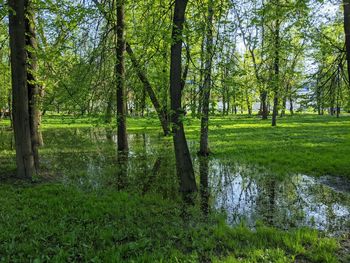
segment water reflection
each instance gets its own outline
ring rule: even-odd
[[[200,201],[201,209],[204,215],[208,215],[210,208],[209,201],[210,196],[209,179],[209,158],[207,157],[199,157],[199,162],[200,182]]]
[[[260,169],[249,166],[238,165],[228,160],[201,158],[193,158],[199,174],[200,190],[200,205],[204,214],[208,214],[211,204],[214,209],[218,209],[227,213],[229,223],[234,225],[243,222],[253,228],[258,220],[285,230],[293,227],[308,226],[334,234],[346,232],[350,230],[350,198],[348,192],[337,191],[320,180],[304,175],[296,175],[287,177],[282,180]],[[115,131],[100,129],[90,129],[88,130],[76,130],[73,136],[56,133],[55,141],[60,140],[60,136],[64,136],[65,140],[71,137],[75,144],[69,150],[58,155],[51,163],[60,166],[66,182],[74,183],[78,182],[81,186],[94,188],[113,187],[143,194],[150,192],[160,193],[166,198],[178,197],[178,184],[175,169],[175,163],[171,141],[160,136],[137,133],[129,135],[130,153],[126,156],[121,156],[117,151],[116,143],[117,139]],[[196,149],[196,143],[189,143],[194,154]]]
[[[283,229],[288,229],[294,227],[307,226],[328,232],[332,234],[348,233],[350,229],[350,198],[349,193],[343,193],[334,191],[331,187],[323,184],[320,180],[304,175],[295,175],[282,180],[276,179],[273,175],[257,172],[248,167],[239,167],[225,163],[221,163],[217,160],[212,160],[210,165],[211,169],[210,176],[211,188],[213,193],[216,197],[214,204],[215,208],[223,210],[227,213],[230,224],[237,224],[243,221],[247,223],[249,226],[254,227],[257,221],[261,221]]]
[[[350,232],[350,195],[349,182],[331,177],[325,177],[318,179],[304,175],[296,175],[283,178],[278,178],[272,174],[256,167],[237,165],[230,159],[200,158],[195,157],[197,142],[189,142],[195,166],[198,172],[200,187],[199,203],[204,214],[208,214],[211,208],[224,211],[227,215],[229,223],[233,225],[244,222],[253,229],[258,221],[284,229],[295,227],[306,226],[325,231],[333,235]],[[55,174],[62,183],[76,185],[84,189],[121,189],[142,194],[146,194],[150,192],[159,193],[166,199],[182,198],[178,196],[178,183],[175,168],[175,161],[171,139],[160,136],[140,133],[130,134],[128,139],[130,148],[128,155],[121,155],[117,150],[117,137],[115,131],[110,129],[58,129],[44,131],[45,144],[42,149],[41,160],[44,167]],[[0,142],[0,150],[7,150],[10,146],[10,141],[12,137],[6,134],[8,142]]]

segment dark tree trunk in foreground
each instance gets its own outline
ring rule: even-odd
[[[30,128],[31,136],[32,148],[34,159],[35,167],[37,172],[39,169],[39,154],[38,149],[42,140],[39,134],[40,116],[39,104],[40,96],[40,89],[37,80],[36,76],[38,69],[38,64],[36,52],[37,50],[37,44],[34,20],[34,16],[32,8],[32,0],[25,0],[25,23],[26,35],[27,57],[28,61],[27,66],[27,87],[28,91],[29,111]]]
[[[206,41],[206,53],[205,55],[206,59],[205,66],[204,79],[202,99],[203,100],[202,104],[201,127],[200,142],[200,146],[199,155],[204,156],[208,156],[210,151],[208,146],[209,118],[209,110],[210,94],[212,82],[212,68],[213,46],[213,32],[212,28],[213,12],[213,0],[209,0],[208,5],[208,19]]]
[[[13,121],[16,150],[17,176],[23,178],[32,178],[35,171],[34,160],[32,149],[28,103],[27,77],[26,72],[26,61],[25,38],[25,5],[24,0],[10,0],[8,3],[10,8],[9,19],[9,32],[10,38],[11,60],[13,108]]]
[[[166,107],[162,107],[159,102],[150,82],[149,81],[136,58],[131,47],[127,42],[126,45],[126,49],[128,54],[129,54],[132,64],[135,69],[140,80],[143,83],[144,89],[147,93],[158,115],[165,136],[169,135],[170,133],[167,115]]]
[[[117,128],[118,136],[117,141],[119,151],[128,151],[128,145],[126,125],[126,100],[127,102],[125,83],[125,63],[124,59],[125,47],[125,35],[124,8],[125,0],[117,0],[116,13],[117,11],[117,19],[116,34],[117,38],[116,49],[116,55],[117,59],[116,66],[117,97]]]
[[[171,54],[170,77],[170,89],[173,132],[173,137],[175,152],[177,173],[180,180],[180,191],[184,193],[191,193],[197,190],[193,167],[191,158],[186,139],[182,120],[184,113],[181,102],[182,92],[181,88],[182,78],[182,66],[181,62],[182,50],[182,38],[183,26],[185,18],[185,12],[187,4],[187,0],[175,0],[175,7],[173,20],[172,39]]]
[[[346,53],[347,63],[348,79],[350,82],[350,0],[343,0],[344,8],[344,27],[346,39],[345,38],[346,44]]]

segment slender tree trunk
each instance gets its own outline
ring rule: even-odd
[[[127,100],[125,84],[125,63],[124,59],[125,47],[125,33],[124,8],[125,0],[117,0],[116,8],[117,18],[116,34],[117,38],[116,43],[116,56],[117,60],[116,65],[116,71],[117,93],[117,127],[118,135],[117,142],[119,151],[128,151],[128,145],[126,125],[126,102]]]
[[[249,97],[248,90],[245,91],[246,102],[247,106],[248,114],[250,117],[252,114],[252,108]]]
[[[346,49],[347,67],[348,75],[348,79],[350,82],[350,0],[343,0],[344,8],[344,25],[345,35]]]
[[[40,145],[40,140],[39,129],[41,114],[39,109],[40,91],[36,75],[38,70],[38,64],[36,52],[37,50],[37,41],[36,36],[34,16],[32,6],[32,0],[25,0],[25,21],[26,35],[27,57],[28,61],[27,66],[27,83],[29,106],[29,110],[30,128],[31,134],[32,148],[34,159],[36,171],[40,170],[39,169],[39,153],[38,149]]]
[[[203,89],[204,83],[203,85],[204,73],[204,55],[205,41],[205,37],[202,38],[201,49],[201,55],[200,72],[199,90],[199,93],[198,114],[198,118],[201,118],[202,111],[203,93]]]
[[[162,107],[159,102],[155,93],[149,81],[136,58],[132,50],[131,46],[127,43],[126,46],[127,53],[129,54],[130,58],[139,78],[142,83],[143,83],[144,89],[148,94],[151,101],[157,113],[163,129],[164,135],[167,136],[170,134],[169,124],[168,123],[167,112],[166,107]]]
[[[182,120],[184,113],[181,102],[182,96],[181,82],[182,80],[182,36],[185,17],[185,12],[187,4],[187,0],[175,0],[175,5],[173,21],[172,38],[171,52],[170,79],[171,112],[172,116],[173,133],[173,137],[175,152],[177,173],[180,181],[180,191],[185,194],[194,193],[197,189],[192,162],[186,139]]]
[[[9,32],[10,38],[11,60],[13,108],[13,120],[15,140],[16,150],[17,176],[21,178],[32,178],[35,172],[34,158],[32,150],[31,134],[28,101],[27,78],[27,71],[26,67],[27,61],[25,45],[25,5],[24,0],[9,0],[8,4],[10,8],[9,19]]]
[[[226,115],[228,115],[230,110],[230,101],[231,99],[228,87],[226,90],[227,92],[226,99],[227,97],[227,102]]]
[[[277,124],[278,107],[279,99],[279,58],[280,38],[280,22],[277,18],[276,24],[275,35],[275,47],[274,70],[274,98],[273,111],[272,122],[272,126],[276,126]]]
[[[142,91],[141,103],[140,108],[141,106],[141,117],[144,117],[144,113],[146,108],[146,91],[144,88]]]
[[[317,107],[318,115],[322,115],[321,112],[322,112],[321,107],[322,109],[322,91],[320,86],[319,83],[318,79],[317,78],[316,89],[316,99]]]
[[[294,104],[292,96],[290,95],[289,99],[290,103],[290,114],[293,115],[294,115]]]
[[[281,112],[280,117],[284,117],[286,113],[286,111],[287,97],[285,96],[284,95],[283,99]]]
[[[232,110],[233,108],[232,113],[235,113],[233,114],[237,115],[237,110],[238,112],[237,107],[237,96],[236,91],[234,91],[233,98],[233,105]]]
[[[205,57],[206,57],[204,77],[203,92],[202,112],[201,121],[201,125],[200,146],[199,155],[204,156],[208,156],[210,152],[208,144],[209,120],[209,112],[210,94],[212,82],[212,69],[213,47],[213,13],[214,15],[213,6],[213,0],[209,0],[208,5],[208,19],[206,39],[206,53]]]
[[[268,114],[267,97],[267,91],[262,91],[261,94],[261,107],[262,113],[261,111],[262,117],[263,120],[267,120],[268,118]]]

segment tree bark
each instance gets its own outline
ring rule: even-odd
[[[181,102],[182,94],[181,84],[182,78],[182,63],[181,59],[182,53],[182,36],[185,17],[185,12],[187,4],[187,0],[175,0],[175,6],[173,20],[172,37],[170,71],[170,89],[173,132],[173,137],[175,152],[177,173],[180,181],[180,191],[185,194],[194,193],[197,189],[192,162],[186,139],[182,120],[184,113]]]
[[[40,90],[37,79],[38,64],[36,52],[37,50],[37,43],[33,10],[32,7],[32,0],[25,0],[25,27],[26,31],[25,36],[26,36],[27,58],[27,87],[28,91],[29,111],[30,130],[31,136],[32,149],[34,158],[35,168],[38,173],[40,160],[39,159],[39,153],[38,149],[41,141],[39,133],[40,117],[41,114],[39,108],[40,94]]]
[[[274,68],[274,96],[273,111],[272,122],[272,126],[276,126],[277,124],[278,107],[279,99],[279,58],[280,38],[280,22],[277,18],[276,24],[275,35],[275,44],[274,48],[275,48]]]
[[[205,58],[206,56],[205,67],[204,78],[202,102],[201,127],[200,142],[200,146],[199,155],[204,156],[208,156],[210,152],[208,144],[209,120],[209,110],[210,94],[212,82],[212,69],[213,47],[213,15],[214,11],[213,10],[213,0],[209,0],[208,5],[208,19],[206,39],[206,51]]]
[[[198,118],[201,118],[202,111],[203,93],[203,87],[204,63],[204,55],[205,41],[205,37],[202,37],[201,45],[200,68],[200,76],[199,87],[198,112]]]
[[[262,118],[263,120],[267,120],[268,119],[269,111],[268,113],[267,99],[268,95],[267,91],[262,91],[261,96],[261,112]]]
[[[343,0],[344,8],[344,27],[345,35],[346,51],[347,67],[348,75],[348,79],[350,83],[350,0]]]
[[[28,103],[27,76],[26,61],[27,61],[25,45],[25,4],[24,0],[9,0],[8,4],[10,8],[9,19],[9,29],[10,41],[11,59],[13,110],[13,120],[16,151],[17,175],[21,178],[27,178],[31,179],[35,172],[34,158],[32,149]]]
[[[290,95],[289,99],[290,103],[290,114],[293,115],[294,115],[294,105],[292,104],[294,104],[292,96]]]
[[[126,102],[127,100],[125,84],[125,64],[124,55],[126,46],[125,41],[125,23],[124,19],[125,17],[124,10],[125,0],[117,0],[116,9],[117,16],[116,37],[117,37],[116,44],[116,72],[117,94],[117,132],[118,136],[117,141],[119,151],[128,151],[128,143],[126,125]]]
[[[170,133],[168,122],[167,113],[166,107],[162,107],[159,102],[150,82],[149,81],[136,58],[131,47],[127,42],[126,44],[126,50],[130,57],[132,64],[135,69],[140,80],[143,84],[144,88],[148,94],[151,101],[158,115],[165,136],[168,136]]]

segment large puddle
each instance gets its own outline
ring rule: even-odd
[[[273,175],[262,172],[257,172],[250,168],[244,167],[236,167],[229,164],[223,164],[217,160],[213,160],[210,166],[210,178],[209,180],[214,198],[215,207],[226,212],[230,223],[237,224],[243,221],[253,228],[258,220],[285,230],[294,227],[306,226],[327,232],[332,235],[336,235],[349,232],[350,228],[350,193],[336,190],[334,187],[323,183],[324,178],[317,179],[306,175],[292,175],[282,180],[274,177]]]
[[[292,175],[281,178],[260,168],[241,165],[237,164],[228,157],[224,159],[217,159],[213,158],[200,164],[199,159],[194,155],[197,147],[196,142],[189,142],[193,153],[193,158],[202,191],[202,205],[223,211],[227,214],[228,222],[233,225],[243,223],[253,228],[260,222],[283,229],[305,226],[324,231],[330,235],[337,235],[350,232],[350,194],[349,190],[350,182],[340,178],[328,177],[316,178],[305,175]],[[102,129],[57,129],[44,132],[45,145],[42,150],[42,160],[44,168],[59,175],[59,180],[67,184],[73,184],[86,189],[102,189],[106,187],[144,193],[151,192],[161,193],[166,198],[173,198],[177,193],[177,184],[172,146],[172,140],[164,138],[160,135],[134,134],[129,135],[130,152],[128,156],[120,156],[116,150],[116,136],[113,131]],[[0,151],[4,149],[6,143],[2,143]]]

